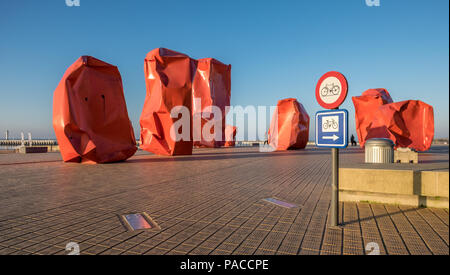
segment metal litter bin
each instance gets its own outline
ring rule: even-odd
[[[392,140],[384,138],[374,138],[366,141],[365,146],[365,163],[394,163],[394,144]]]

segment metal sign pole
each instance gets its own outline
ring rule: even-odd
[[[332,188],[331,209],[331,226],[337,226],[339,222],[339,182],[338,184],[339,176],[339,149],[337,148],[333,148],[331,149],[332,157]]]
[[[333,148],[331,149],[332,161],[332,190],[331,211],[331,226],[337,226],[339,223],[339,149],[337,148]],[[337,110],[340,108],[334,108]]]

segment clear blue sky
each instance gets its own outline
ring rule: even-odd
[[[295,97],[304,105],[312,118],[320,108],[314,97],[314,88],[321,75],[330,70],[340,71],[349,79],[349,96],[342,106],[350,111],[350,131],[354,133],[354,109],[350,97],[361,94],[365,89],[383,87],[389,90],[394,100],[420,99],[434,107],[436,137],[449,137],[449,0],[381,0],[381,7],[367,7],[365,0],[251,1],[151,1],[119,1],[81,0],[81,7],[67,7],[64,0],[0,0],[0,126],[1,136],[7,128],[17,138],[21,131],[33,133],[34,137],[54,137],[52,126],[52,95],[66,68],[82,55],[91,55],[118,66],[122,76],[129,114],[137,134],[145,93],[143,62],[145,55],[154,48],[164,47],[185,53],[194,58],[212,57],[232,65],[232,105],[274,105],[282,98]],[[314,129],[311,122],[311,138]]]

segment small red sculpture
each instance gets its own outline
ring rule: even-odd
[[[277,107],[273,117],[271,123],[268,135],[268,143],[277,150],[302,149],[306,147],[309,137],[309,125],[310,119],[308,114],[304,107],[294,98],[289,98],[278,101]]]

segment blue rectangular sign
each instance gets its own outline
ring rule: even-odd
[[[344,109],[336,109],[338,110],[320,111],[316,113],[316,146],[320,147],[339,148],[346,148],[348,145],[348,111]]]

